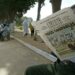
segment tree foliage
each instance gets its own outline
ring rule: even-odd
[[[0,14],[0,19],[13,19],[14,18],[16,14],[21,16],[22,14],[28,12],[26,11],[30,9],[30,7],[32,7],[34,5],[36,0],[0,0],[0,11],[1,9]]]

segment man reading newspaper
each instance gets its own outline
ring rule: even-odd
[[[73,7],[70,7],[66,8],[57,12],[52,15],[51,15],[46,18],[41,20],[34,23],[32,23],[34,27],[38,32],[38,33],[44,41],[48,47],[49,47],[51,52],[52,52],[61,60],[70,59],[74,57],[75,57],[75,48],[74,50],[75,46],[75,9],[74,11],[75,8]]]
[[[38,33],[44,41],[48,47],[49,47],[52,54],[57,57],[57,61],[55,63],[42,65],[29,67],[26,72],[26,75],[75,75],[75,6],[71,7],[69,7],[59,11],[52,15],[46,18],[35,23],[32,23],[34,27],[38,32]]]

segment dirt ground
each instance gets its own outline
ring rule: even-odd
[[[16,31],[11,35],[13,35],[26,42],[27,43],[32,45],[36,47],[49,53],[50,53],[50,49],[48,47],[43,41],[40,37],[41,36],[37,36],[37,41],[34,40],[34,37],[31,37],[30,34],[26,36],[23,36],[23,33],[20,31]]]

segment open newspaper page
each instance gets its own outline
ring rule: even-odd
[[[34,27],[37,31],[38,33],[44,41],[46,44],[50,49],[52,51],[62,60],[70,58],[75,56],[75,15],[73,11],[74,10],[70,8],[66,8],[62,10],[61,10],[50,16],[49,16],[46,18],[42,20],[32,23]]]

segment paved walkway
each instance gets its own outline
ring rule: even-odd
[[[7,41],[1,42],[0,40],[0,75],[24,75],[24,73],[27,67],[34,65],[43,64],[51,63],[50,62],[50,61],[39,55],[34,52],[28,48],[24,46],[15,40],[13,39],[9,40],[11,41]]]

